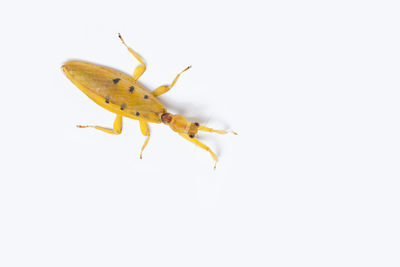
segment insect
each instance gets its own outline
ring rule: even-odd
[[[178,133],[184,138],[210,153],[215,162],[214,167],[215,170],[218,159],[217,155],[207,146],[195,138],[198,131],[202,131],[223,134],[230,132],[236,135],[234,131],[217,130],[203,126],[196,122],[191,122],[181,115],[175,115],[168,113],[166,109],[159,101],[157,97],[167,92],[174,86],[181,74],[192,66],[186,68],[176,76],[172,83],[168,86],[161,86],[151,92],[147,90],[141,85],[137,81],[146,70],[146,66],[141,57],[130,48],[125,42],[120,34],[118,35],[122,43],[134,57],[138,60],[140,64],[135,70],[132,77],[109,68],[93,64],[80,61],[68,61],[62,67],[63,72],[76,86],[92,100],[103,108],[116,114],[116,118],[112,129],[99,126],[86,126],[78,125],[77,128],[94,128],[110,134],[119,135],[122,130],[122,118],[125,117],[137,120],[139,121],[141,132],[146,138],[140,153],[141,160],[143,151],[148,143],[150,136],[150,132],[147,123],[163,123],[170,126],[172,130]]]

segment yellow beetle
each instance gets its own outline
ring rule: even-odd
[[[61,67],[65,74],[78,88],[97,104],[117,115],[112,129],[98,126],[83,126],[79,125],[76,127],[83,128],[91,127],[112,134],[120,134],[122,130],[122,117],[125,117],[138,120],[142,134],[147,137],[144,144],[141,149],[140,159],[150,137],[150,132],[146,122],[155,123],[163,123],[168,125],[176,132],[186,139],[209,152],[215,161],[214,168],[215,169],[218,158],[212,150],[194,137],[199,131],[213,132],[221,134],[225,134],[229,132],[224,130],[216,130],[188,121],[183,115],[174,115],[167,112],[165,107],[158,101],[157,97],[169,91],[174,85],[181,74],[190,68],[190,66],[177,75],[170,86],[161,86],[152,92],[150,92],[137,82],[138,78],[146,71],[146,66],[142,59],[130,48],[126,44],[120,34],[118,36],[129,51],[141,64],[136,68],[132,77],[106,67],[80,61],[68,61]]]

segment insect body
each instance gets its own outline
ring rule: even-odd
[[[102,107],[116,114],[116,118],[112,129],[98,126],[83,126],[79,125],[76,127],[83,128],[91,127],[112,134],[120,134],[122,130],[122,117],[126,117],[138,120],[142,134],[147,137],[144,144],[141,149],[140,158],[149,140],[150,134],[147,123],[163,123],[168,125],[176,132],[186,139],[209,152],[216,162],[219,160],[213,151],[194,137],[199,131],[213,132],[221,134],[225,134],[229,131],[221,130],[216,130],[188,121],[183,115],[175,115],[168,113],[165,107],[158,101],[157,97],[169,91],[174,85],[181,74],[191,67],[188,67],[178,74],[170,86],[161,86],[152,92],[147,90],[137,82],[138,78],[146,71],[146,66],[142,59],[130,48],[127,46],[120,35],[118,36],[130,52],[141,64],[136,68],[132,77],[106,67],[80,61],[68,61],[62,67],[65,74],[77,87],[96,103]]]

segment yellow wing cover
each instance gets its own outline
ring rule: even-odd
[[[64,64],[62,68],[67,77],[81,90],[90,98],[95,102],[104,108],[114,113],[135,119],[141,119],[149,122],[160,123],[161,121],[160,116],[167,111],[158,100],[149,92],[130,77],[117,71],[101,66],[79,61],[69,61]]]

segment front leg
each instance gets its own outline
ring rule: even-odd
[[[214,170],[216,169],[216,165],[218,161],[218,158],[214,152],[207,146],[198,140],[199,139],[194,138],[190,138],[187,134],[181,133],[179,133],[182,137],[198,146],[207,151],[210,153],[215,162],[214,166]]]

